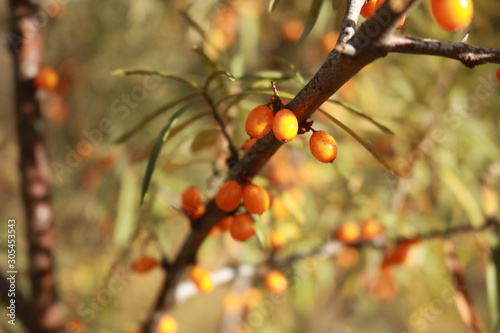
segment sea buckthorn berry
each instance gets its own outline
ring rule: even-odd
[[[287,290],[288,286],[288,281],[286,277],[280,272],[275,270],[272,270],[265,275],[264,280],[264,284],[267,289],[272,292],[277,294],[281,294],[285,292]]]
[[[261,138],[268,134],[272,127],[273,122],[274,114],[270,107],[266,105],[261,105],[254,108],[249,114],[246,120],[245,127],[246,131],[248,135],[254,138]]]
[[[243,190],[243,202],[245,207],[249,213],[254,214],[263,214],[269,207],[270,203],[270,199],[267,190],[260,186],[255,184],[248,184]]]
[[[202,216],[205,212],[206,208],[203,202],[202,195],[199,189],[195,187],[189,187],[182,193],[181,202],[181,210],[191,219],[195,220]]]
[[[324,131],[317,131],[312,134],[310,141],[310,149],[313,156],[319,161],[325,163],[333,162],[336,158],[338,153],[338,149],[337,144],[334,138],[328,133]]]
[[[496,78],[499,83],[500,83],[500,67],[498,67],[496,71]]]
[[[41,68],[37,76],[35,77],[34,82],[35,87],[44,89],[48,90],[52,90],[56,88],[59,82],[59,77],[55,69],[51,67],[45,67]]]
[[[209,271],[202,267],[197,265],[196,265],[192,267],[191,268],[189,272],[189,277],[192,282],[196,285],[199,291],[203,293],[207,293],[213,290],[214,286],[213,282],[210,275]]]
[[[242,148],[242,150],[246,153],[251,149],[257,140],[256,138],[249,138],[243,143]]]
[[[160,320],[157,325],[156,328],[155,333],[177,333],[178,331],[178,324],[174,317],[170,315],[164,315]]]
[[[239,241],[243,242],[248,240],[255,234],[255,230],[253,221],[250,215],[246,213],[235,216],[231,224],[230,229],[230,233],[233,239]]]
[[[335,235],[338,240],[345,243],[349,244],[354,243],[358,241],[360,236],[360,227],[356,223],[352,221],[348,221],[341,225],[337,230]]]
[[[360,236],[362,240],[366,241],[370,241],[380,234],[382,233],[382,226],[379,221],[373,218],[372,218],[365,220],[361,225],[361,231]]]
[[[277,112],[274,118],[272,125],[273,132],[275,136],[279,141],[283,142],[287,142],[293,140],[296,136],[298,132],[298,121],[295,115],[291,110],[287,109],[282,109]]]
[[[353,247],[347,246],[342,249],[342,251],[337,255],[336,259],[336,263],[341,267],[345,269],[349,269],[354,267],[355,266],[356,266],[359,261],[359,254],[357,249]]]
[[[223,184],[219,190],[215,198],[216,205],[222,210],[228,212],[235,210],[239,205],[242,197],[243,191],[242,187],[238,182],[234,180],[230,180]]]
[[[443,29],[447,31],[454,32],[466,28],[471,22],[473,17],[474,9],[473,0],[431,0],[431,7],[432,15],[436,23]]]
[[[232,216],[228,216],[219,221],[219,222],[217,226],[219,227],[220,231],[227,231],[230,229],[232,222],[233,224],[234,217]]]
[[[286,243],[286,239],[283,233],[279,230],[273,230],[270,235],[270,240],[271,248],[272,250],[276,250],[280,248]]]
[[[132,267],[133,271],[137,272],[138,273],[146,273],[150,271],[155,267],[156,267],[158,263],[156,259],[152,257],[148,256],[143,256],[133,262]]]
[[[414,239],[409,239],[399,243],[395,248],[389,250],[385,253],[384,258],[381,264],[381,268],[384,269],[394,265],[400,265],[406,263],[407,255],[411,247],[421,242],[421,238],[412,238]]]
[[[365,18],[367,19],[371,17],[374,13],[376,9],[377,0],[369,0],[362,6],[361,11],[361,15]]]

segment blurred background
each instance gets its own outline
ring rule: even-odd
[[[191,96],[195,90],[187,83],[155,76],[125,75],[117,69],[140,69],[161,71],[201,85],[214,70],[226,70],[238,80],[232,82],[222,75],[213,81],[210,92],[228,126],[236,146],[240,148],[247,136],[243,129],[246,116],[254,106],[269,102],[270,80],[274,80],[284,100],[296,94],[321,65],[336,41],[345,6],[342,1],[325,1],[310,35],[299,41],[310,16],[311,1],[282,0],[273,12],[268,12],[268,0],[224,1],[143,0],[71,1],[42,1],[45,65],[57,69],[60,81],[55,91],[38,91],[46,123],[49,157],[53,173],[53,198],[56,212],[59,291],[68,311],[67,332],[134,332],[151,308],[165,274],[158,268],[145,275],[131,271],[131,262],[144,255],[174,258],[190,226],[179,209],[180,193],[188,186],[198,186],[209,199],[225,175],[226,146],[206,104]],[[326,103],[323,108],[365,141],[372,153],[342,129],[317,112],[314,116],[314,128],[329,131],[337,140],[340,154],[333,165],[317,163],[308,151],[308,133],[279,150],[255,181],[269,188],[274,198],[272,210],[261,217],[262,230],[280,230],[287,240],[282,254],[296,253],[322,243],[341,223],[374,218],[380,221],[388,240],[461,225],[480,225],[488,212],[488,194],[499,190],[500,158],[500,128],[498,84],[494,80],[495,65],[484,65],[471,70],[452,60],[425,56],[391,54],[365,68],[331,98],[340,103]],[[394,282],[380,280],[379,266],[383,253],[375,249],[366,248],[341,259],[320,258],[307,265],[300,261],[289,269],[293,285],[282,301],[263,306],[270,297],[257,276],[253,282],[253,303],[235,306],[245,314],[246,331],[269,332],[467,332],[453,301],[443,295],[452,288],[444,261],[443,240],[433,239],[414,246],[405,265],[394,270]],[[8,20],[7,1],[0,1],[0,32],[4,47],[0,48],[0,117],[0,150],[4,160],[0,177],[0,212],[23,221],[17,163],[18,155],[14,121],[12,58],[7,48]],[[487,332],[492,329],[494,311],[487,281],[490,248],[496,240],[490,232],[466,233],[453,238],[473,299]],[[231,300],[232,284],[225,284],[209,294],[195,296],[177,305],[171,313],[179,323],[179,332],[222,332],[226,312],[233,311]],[[267,257],[257,238],[245,244],[237,244],[226,235],[210,236],[201,249],[199,261],[212,271],[237,263],[258,263]],[[495,0],[476,1],[468,44],[500,48],[500,3]],[[466,32],[446,33],[434,23],[426,0],[409,15],[400,34],[459,42]],[[153,143],[173,112],[191,101],[193,105],[181,116],[160,154],[145,205],[139,206],[142,180]],[[27,272],[26,245],[19,237],[18,267]],[[392,135],[351,111],[356,109],[393,131]],[[124,287],[110,294],[108,282],[118,276]],[[19,290],[29,295],[29,284],[22,272],[18,281]],[[378,154],[398,176],[391,175],[371,154]],[[307,267],[305,275],[292,274],[297,267]],[[6,247],[2,244],[1,265],[5,264]],[[5,307],[0,307],[0,317],[5,318]],[[157,113],[147,124],[143,119]],[[26,231],[21,223],[18,235]]]

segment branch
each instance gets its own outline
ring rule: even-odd
[[[412,54],[431,55],[449,58],[457,60],[464,64],[467,68],[472,68],[478,65],[489,63],[495,63],[500,64],[500,51],[497,49],[475,46],[467,44],[463,42],[451,42],[417,38],[408,36],[396,35],[392,35],[387,42],[388,52]]]
[[[43,119],[33,82],[33,78],[41,67],[43,43],[41,27],[37,15],[39,1],[19,0],[10,0],[11,20],[11,38],[10,49],[13,58],[16,126],[19,151],[19,166],[22,196],[27,228],[27,241],[29,249],[29,275],[31,286],[31,314],[28,322],[33,328],[30,332],[39,333],[48,333],[62,330],[64,323],[63,306],[59,299],[56,286],[55,267],[55,239],[54,212],[51,199],[50,168],[47,160],[44,133]]]
[[[345,15],[342,24],[337,44],[344,45],[346,44],[348,40],[354,36],[356,27],[356,23],[359,17],[361,9],[364,4],[366,0],[347,0],[347,6]]]

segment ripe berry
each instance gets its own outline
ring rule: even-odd
[[[343,224],[337,229],[336,234],[336,238],[340,241],[348,244],[357,242],[359,240],[360,234],[360,230],[359,225],[352,221],[348,221]]]
[[[44,67],[42,68],[41,68],[37,76],[35,77],[34,82],[35,87],[44,89],[48,90],[52,90],[55,89],[58,84],[59,80],[59,77],[56,71],[51,67]]]
[[[349,269],[354,267],[355,266],[356,266],[359,261],[359,254],[357,249],[353,247],[347,246],[342,249],[342,251],[337,255],[336,259],[336,263],[341,267],[345,269]]]
[[[195,220],[202,216],[205,212],[206,209],[203,203],[202,195],[199,189],[195,187],[189,187],[182,193],[181,202],[181,209],[190,219]]]
[[[290,141],[295,138],[298,132],[298,121],[295,115],[291,110],[287,109],[282,109],[275,114],[272,125],[272,128],[275,136],[278,140],[282,142],[286,142]]]
[[[275,270],[272,270],[265,275],[264,280],[264,284],[267,289],[272,292],[278,294],[284,293],[287,290],[288,286],[288,281],[286,277],[280,272]]]
[[[243,143],[242,148],[242,150],[246,153],[251,149],[257,140],[256,138],[249,138]]]
[[[261,105],[254,108],[249,114],[246,120],[245,127],[247,134],[254,138],[261,138],[268,134],[272,127],[273,120],[274,114],[270,107],[266,105]]]
[[[234,218],[233,216],[228,216],[224,218],[216,225],[218,226],[220,231],[228,231],[230,228],[233,222]]]
[[[365,18],[367,19],[371,17],[374,13],[376,9],[377,0],[369,0],[362,6],[361,11],[361,15]]]
[[[499,83],[500,83],[500,67],[498,67],[496,71],[496,78]]]
[[[326,163],[332,162],[337,158],[338,148],[335,139],[328,133],[324,131],[317,131],[312,134],[309,144],[311,152],[316,159],[321,162]]]
[[[241,186],[238,182],[234,180],[230,180],[223,184],[219,190],[215,198],[216,205],[222,210],[228,212],[235,210],[239,206],[242,196],[243,190]]]
[[[244,214],[235,215],[232,223],[230,227],[230,233],[233,239],[239,241],[243,242],[249,239],[255,234],[255,230],[253,220],[249,214],[246,213]]]
[[[155,258],[148,256],[143,256],[133,262],[132,267],[133,271],[137,272],[138,273],[144,273],[148,272],[157,266],[157,261]]]
[[[380,223],[376,219],[372,218],[365,220],[361,225],[361,231],[360,235],[362,240],[366,241],[370,241],[381,233],[382,233],[382,227]]]
[[[244,187],[243,194],[243,202],[245,207],[249,213],[254,214],[262,214],[268,209],[270,204],[270,200],[268,192],[262,187],[258,185],[254,184],[250,184]]]
[[[409,239],[404,241],[400,243],[394,248],[389,250],[385,253],[384,258],[381,264],[381,268],[385,269],[391,266],[396,265],[404,264],[406,261],[408,252],[413,245],[420,243],[421,239],[417,238],[412,238],[414,239]]]
[[[270,235],[270,239],[271,247],[272,250],[276,250],[280,248],[286,243],[286,239],[284,235],[281,231],[277,230],[273,230]]]
[[[444,30],[452,32],[466,28],[472,21],[474,10],[474,6],[472,0],[431,0],[431,9],[435,22]]]
[[[170,315],[164,315],[160,320],[157,325],[155,332],[156,333],[177,333],[178,331],[178,324],[174,317]]]
[[[199,291],[203,293],[207,293],[213,290],[214,286],[213,282],[210,275],[209,271],[204,268],[200,266],[195,265],[190,269],[189,273],[189,277],[192,282],[196,285]]]

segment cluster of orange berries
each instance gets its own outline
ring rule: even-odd
[[[299,132],[299,126],[298,121],[294,113],[290,109],[283,108],[274,113],[270,106],[266,105],[260,105],[251,110],[246,120],[245,127],[246,132],[251,138],[244,143],[243,148],[246,152],[257,140],[265,136],[272,130],[276,139],[282,142],[288,142],[294,139]],[[336,159],[338,152],[337,144],[334,138],[328,133],[324,131],[313,131],[309,143],[311,152],[315,158],[321,162],[326,163],[332,162]]]
[[[335,234],[335,238],[340,241],[346,244],[353,244],[362,241],[366,242],[371,241],[376,237],[381,234],[383,230],[382,226],[379,221],[373,218],[370,218],[363,221],[360,225],[353,221],[348,221],[344,223],[336,230]]]
[[[436,23],[443,29],[447,31],[454,32],[466,28],[472,21],[474,11],[473,0],[431,0],[431,9],[432,15]],[[361,10],[361,15],[366,18],[370,18],[374,13],[386,0],[367,0]],[[397,28],[399,28],[405,23],[405,18],[404,16]]]

